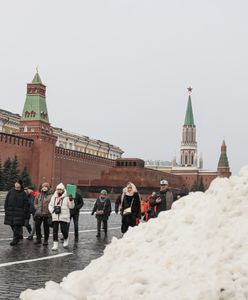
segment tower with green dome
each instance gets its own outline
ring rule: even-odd
[[[32,82],[27,84],[27,91],[26,98],[21,117],[20,122],[18,135],[33,140],[33,148],[31,160],[32,160],[31,168],[29,171],[32,177],[32,181],[36,184],[41,184],[45,182],[53,183],[54,173],[55,153],[55,149],[57,138],[53,133],[52,127],[50,126],[46,101],[46,86],[42,82],[39,74],[37,70]]]

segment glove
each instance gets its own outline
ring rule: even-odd
[[[91,215],[94,215],[94,212],[92,212]]]

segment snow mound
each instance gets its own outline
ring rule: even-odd
[[[60,284],[49,281],[44,289],[24,291],[19,298],[23,300],[37,299],[42,300],[64,299],[69,300],[105,300],[110,299],[141,300],[148,299],[183,300],[243,300],[248,299],[248,192],[248,166],[241,170],[239,176],[233,176],[229,178],[218,178],[213,181],[208,191],[192,193],[174,203],[172,210],[162,213],[158,217],[129,230],[121,240],[113,238],[112,243],[106,247],[103,256],[93,261],[83,270],[70,273]]]

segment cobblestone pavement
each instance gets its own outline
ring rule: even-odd
[[[18,299],[21,292],[28,288],[35,289],[43,287],[45,282],[51,280],[59,282],[70,272],[83,269],[89,264],[91,260],[101,256],[106,245],[111,242],[113,236],[120,238],[122,235],[120,231],[120,216],[112,214],[109,220],[109,233],[107,238],[96,238],[96,219],[86,212],[80,213],[79,226],[79,242],[74,244],[73,226],[70,227],[70,241],[68,249],[64,249],[61,241],[59,244],[59,250],[55,253],[51,251],[52,243],[52,237],[50,234],[49,242],[49,246],[45,247],[42,245],[35,245],[33,241],[29,241],[25,239],[27,232],[24,228],[24,240],[12,248],[9,244],[12,239],[12,232],[9,226],[3,225],[4,214],[0,212],[0,299]],[[46,260],[36,260],[40,258]],[[32,261],[25,262],[27,259]]]

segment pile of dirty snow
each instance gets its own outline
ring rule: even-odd
[[[242,169],[239,176],[233,176],[229,179],[215,179],[206,193],[196,192],[175,202],[171,211],[161,213],[158,219],[154,219],[128,231],[122,239],[113,238],[112,243],[106,247],[103,256],[93,261],[83,270],[70,273],[61,283],[47,282],[44,289],[24,291],[21,295],[22,300],[37,299],[83,300],[132,299],[204,300],[243,300],[248,299],[248,166]]]

